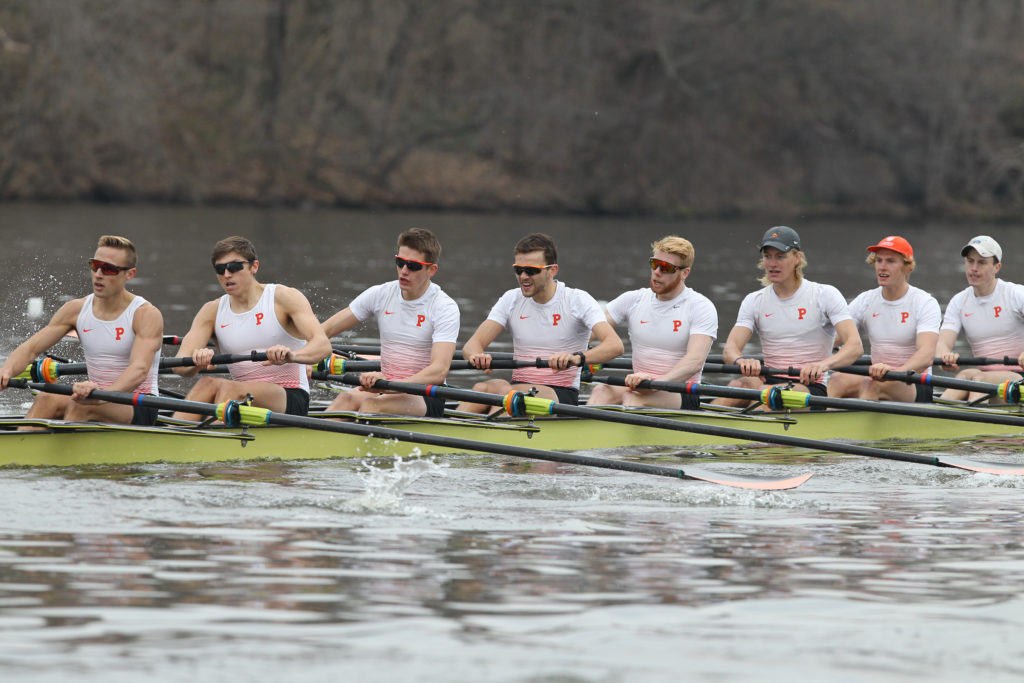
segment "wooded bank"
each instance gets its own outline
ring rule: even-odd
[[[977,0],[803,0],[741,1],[601,0],[0,0],[0,199],[74,199],[313,204],[344,206],[634,213],[680,216],[746,213],[1021,217],[1024,202],[1024,3]]]

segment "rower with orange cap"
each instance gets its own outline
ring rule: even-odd
[[[868,377],[844,373],[833,373],[829,386],[829,396],[912,402],[932,402],[931,386],[907,384],[899,381],[886,381],[881,378],[889,371],[911,371],[922,373],[929,371],[934,360],[941,319],[939,304],[933,296],[917,287],[910,285],[908,279],[916,264],[912,245],[903,236],[891,235],[868,247],[867,262],[874,267],[878,287],[861,293],[850,303],[850,312],[859,330],[866,335],[870,345],[871,363]]]

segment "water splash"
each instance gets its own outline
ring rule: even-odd
[[[419,449],[414,449],[411,460],[395,457],[392,468],[382,468],[365,461],[361,464],[366,468],[359,476],[365,488],[363,494],[347,502],[345,508],[351,511],[364,511],[403,513],[411,512],[404,504],[404,493],[418,480],[427,474],[444,476],[444,471],[449,466],[445,463],[438,463],[433,457],[421,458]]]

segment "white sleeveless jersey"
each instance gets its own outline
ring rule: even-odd
[[[866,291],[857,296],[850,305],[850,312],[859,329],[867,334],[872,362],[883,363],[897,367],[903,365],[917,350],[917,335],[927,332],[938,333],[941,321],[939,305],[933,296],[917,287],[910,286],[908,291],[900,300],[888,301],[883,297],[881,287]]]
[[[433,343],[456,343],[460,329],[460,314],[457,303],[432,281],[423,295],[414,300],[404,300],[397,280],[370,287],[355,298],[349,307],[354,316],[361,321],[375,315],[379,330],[381,345],[381,371],[388,380],[401,380],[418,373],[429,364]]]
[[[568,287],[556,280],[556,292],[550,300],[540,305],[532,298],[524,296],[519,288],[506,291],[491,310],[488,319],[500,324],[512,334],[515,360],[545,359],[556,353],[586,352],[593,327],[606,319],[595,299],[585,291]],[[574,366],[554,373],[550,368],[520,368],[513,370],[512,383],[530,383],[579,388],[580,367]]]
[[[958,334],[963,328],[973,355],[977,357],[999,357],[1006,356],[1017,357],[1024,349],[1024,286],[997,279],[996,286],[992,294],[984,297],[976,297],[972,287],[968,287],[954,296],[947,306],[942,325],[943,330],[952,330]],[[983,366],[983,369],[1001,369],[1018,372],[1022,369],[1016,365]]]
[[[713,340],[717,335],[718,318],[715,306],[708,298],[692,289],[687,288],[672,300],[663,301],[648,287],[623,293],[608,304],[607,312],[616,325],[628,320],[628,327],[634,372],[641,372],[657,377],[671,370],[685,354],[691,334],[709,335]],[[698,370],[688,381],[700,381],[702,372]]]
[[[94,294],[90,294],[86,298],[76,321],[76,329],[85,355],[88,378],[102,389],[108,389],[129,365],[131,353],[136,337],[133,328],[134,315],[139,308],[148,302],[137,294],[114,321],[99,320],[93,313]],[[158,377],[160,352],[158,348],[145,379],[134,391],[158,396]]]
[[[793,296],[783,299],[779,298],[771,285],[747,295],[741,304],[736,324],[758,333],[765,365],[778,368],[799,367],[811,362],[820,361],[832,355],[836,323],[851,319],[846,301],[836,287],[804,280]]]
[[[283,345],[295,351],[306,344],[305,340],[294,337],[287,332],[278,320],[275,309],[275,298],[276,284],[266,284],[260,298],[252,309],[241,313],[232,312],[230,305],[230,296],[226,294],[220,297],[215,322],[215,333],[220,352],[231,354],[243,354],[252,351],[264,351],[273,345]],[[304,365],[293,363],[266,366],[258,362],[244,361],[227,365],[232,380],[243,382],[270,382],[286,388],[298,388],[310,391]]]

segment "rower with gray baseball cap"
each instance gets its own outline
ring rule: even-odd
[[[794,383],[794,389],[820,396],[827,395],[827,379],[830,368],[849,365],[861,355],[863,346],[844,297],[835,287],[806,280],[802,274],[807,262],[798,232],[789,226],[775,226],[765,232],[759,246],[761,258],[758,266],[764,273],[760,280],[763,288],[747,295],[741,304],[735,325],[727,338],[723,352],[724,363],[738,365],[743,376],[730,382],[730,386],[759,388],[768,383]],[[743,356],[743,349],[757,332],[765,365],[778,368],[801,367],[799,377],[761,377],[762,365],[757,358]],[[743,407],[751,402],[743,399],[715,399],[716,404]],[[831,353],[836,344],[840,350]]]
[[[968,287],[952,297],[946,308],[936,352],[947,368],[958,369],[959,354],[953,350],[962,328],[974,357],[1016,357],[1019,365],[999,365],[979,366],[962,370],[957,374],[957,378],[993,383],[1022,380],[1020,364],[1024,363],[1024,286],[1004,281],[996,277],[1002,266],[1002,249],[996,240],[986,235],[978,235],[961,248]],[[960,400],[985,398],[986,394],[947,389],[942,395],[945,399]]]

